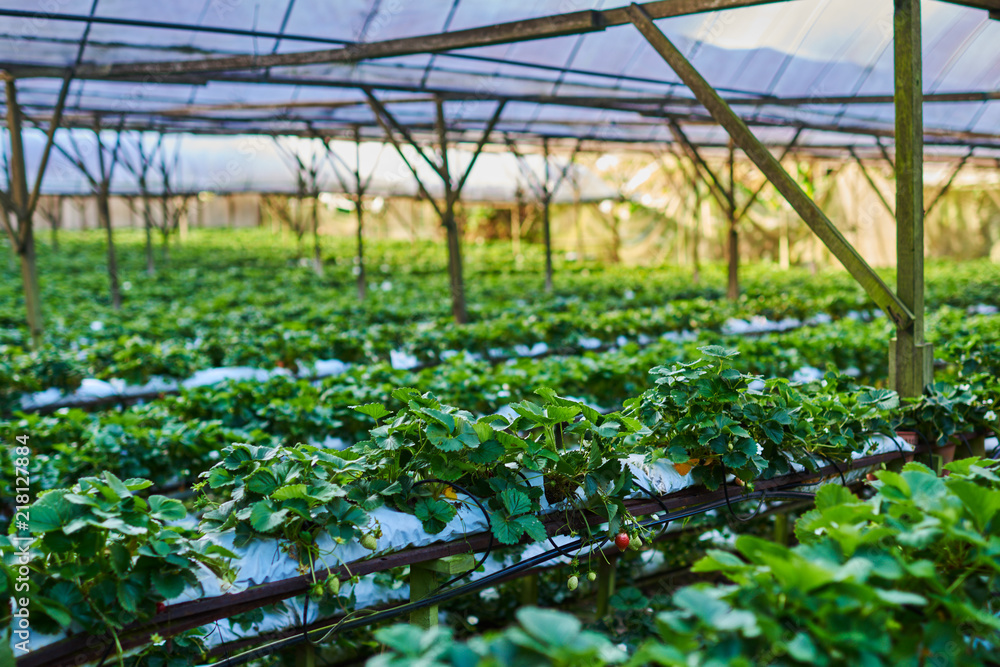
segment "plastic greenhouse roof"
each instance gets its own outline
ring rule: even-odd
[[[183,158],[171,176],[170,191],[177,194],[190,194],[206,191],[225,193],[245,192],[296,195],[296,166],[289,152],[294,152],[309,165],[314,155],[324,156],[326,152],[319,140],[294,137],[277,138],[281,148],[269,137],[220,137],[195,135],[167,137],[162,150],[169,156],[179,149]],[[535,196],[514,155],[510,153],[486,152],[480,155],[463,189],[464,202],[533,202]],[[366,189],[366,196],[397,197],[415,197],[420,195],[417,183],[397,152],[383,144],[363,142],[360,149],[360,171],[364,180],[371,174]],[[582,202],[618,199],[619,193],[600,177],[582,165],[574,164],[552,195],[552,203],[572,203],[578,193]],[[353,176],[347,172],[358,167],[354,142],[333,141],[329,147],[343,162],[326,159],[319,161],[317,184],[321,192],[353,193]],[[76,166],[60,153],[52,153],[41,192],[56,195],[92,195],[91,186]],[[443,184],[426,163],[418,159],[413,148],[403,147],[404,152],[432,196],[443,197]],[[127,196],[141,195],[136,179],[120,162],[113,173],[110,188],[112,194]],[[30,164],[37,164],[44,145],[43,137],[37,134],[25,139],[26,157]],[[88,169],[96,170],[96,148],[93,135],[78,138]],[[457,169],[464,169],[471,159],[471,151],[451,149],[448,160]],[[540,179],[544,173],[544,158],[540,155],[525,155],[526,167]],[[147,186],[151,193],[158,194],[164,189],[160,176],[154,168],[148,175]],[[550,156],[551,183],[555,183],[567,160],[558,156]],[[129,137],[121,150],[135,156],[134,138]],[[346,189],[334,172],[334,163],[346,185]]]
[[[695,144],[725,144],[727,137],[632,25],[604,25],[583,33],[420,53],[391,41],[425,35],[415,49],[432,50],[459,31],[587,10],[607,22],[623,0],[422,0],[418,3],[399,0],[276,0],[256,4],[227,0],[176,0],[164,4],[121,0],[61,0],[58,12],[37,13],[12,0],[0,0],[0,66],[19,76],[18,96],[28,118],[44,119],[55,105],[64,72],[75,67],[64,123],[90,127],[96,114],[107,127],[218,134],[348,134],[357,125],[365,139],[384,139],[362,88],[369,88],[413,135],[429,138],[435,130],[435,95],[442,95],[450,139],[475,142],[500,100],[508,101],[495,129],[530,141],[542,136],[565,140],[564,149],[581,137],[589,142],[668,143],[674,140],[664,118],[678,118]],[[797,142],[805,147],[875,146],[876,136],[891,141],[893,130],[892,2],[864,0],[666,0],[645,5],[654,15],[677,14],[655,22],[768,145],[788,143],[798,127],[805,127]],[[976,156],[1000,155],[1000,21],[989,18],[1000,15],[1000,0],[966,0],[972,6],[927,0],[923,4],[924,121],[928,145],[977,146]],[[200,60],[241,56],[257,57],[251,65],[228,62],[194,66]],[[296,65],[266,58],[329,50]],[[553,31],[556,19],[523,28]],[[713,12],[706,8],[749,5]],[[176,63],[168,69],[150,63]]]

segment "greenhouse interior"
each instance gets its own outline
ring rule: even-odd
[[[838,665],[938,667],[1000,664],[1000,0],[506,0],[176,0],[166,5],[124,0],[0,1],[3,249],[0,313],[0,595],[0,667],[237,667],[489,667]]]

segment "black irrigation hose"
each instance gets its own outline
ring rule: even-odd
[[[325,631],[338,626],[341,632],[391,619],[401,615],[485,588],[492,586],[494,582],[507,577],[511,574],[531,569],[560,555],[557,550],[551,550],[530,558],[525,559],[510,567],[461,586],[415,602],[407,603],[356,620],[315,629],[309,632]],[[213,664],[213,667],[234,667],[269,654],[274,651],[285,649],[306,641],[307,635],[296,635],[243,653]],[[728,504],[728,500],[712,502],[686,509],[672,515],[639,523],[644,527],[650,528],[723,507]],[[743,500],[751,500],[758,496],[774,499],[813,499],[815,494],[805,492],[785,491],[772,491],[768,493],[762,491],[749,493]],[[566,546],[573,549],[578,549],[590,542],[604,541],[603,538],[581,538]]]
[[[437,483],[445,484],[453,488],[471,498],[483,514],[486,521],[486,531],[489,535],[490,539],[487,547],[479,561],[474,564],[473,568],[450,579],[436,588],[434,592],[440,591],[452,583],[471,574],[484,564],[491,552],[493,547],[493,540],[492,525],[489,513],[477,497],[463,487],[451,482],[435,478],[418,481],[411,487],[411,491],[424,484]]]
[[[727,468],[724,462],[720,459],[723,473],[723,482],[722,486],[726,505],[731,515],[739,521],[746,522],[755,518],[760,512],[767,497],[767,491],[760,492],[760,500],[757,507],[752,514],[745,516],[741,516],[736,513],[732,506],[728,490],[728,482],[726,479],[728,476]],[[750,494],[737,500],[744,501],[750,498],[754,494]]]
[[[975,457],[975,455],[973,451],[968,437],[964,434],[957,434],[959,438],[965,446],[968,452],[970,458]]]
[[[836,470],[839,475],[841,482],[841,486],[847,486],[847,482],[844,473],[834,460],[821,453],[817,452],[817,455],[824,459],[826,461]]]
[[[574,558],[574,556],[567,551],[565,545],[561,546],[556,543],[551,535],[547,535],[548,542],[552,545],[555,550],[559,551],[559,555],[571,558]],[[530,488],[531,484],[527,477],[522,470],[517,470],[518,475],[523,479],[526,485]],[[589,558],[593,553],[593,549],[587,556]],[[560,428],[557,433],[561,432]],[[543,487],[543,494],[544,492],[544,485]],[[561,442],[557,444],[561,444]]]
[[[109,656],[111,651],[114,646],[114,643],[109,643],[107,648],[98,663],[97,667],[102,667]]]
[[[633,485],[637,487],[641,491],[647,494],[652,499],[658,503],[665,513],[669,515],[669,509],[658,495],[654,495],[651,491],[647,489],[633,479]],[[666,522],[663,526],[659,534],[662,535],[666,533],[670,522]]]
[[[890,441],[897,449],[897,450],[904,459],[907,452],[903,448],[901,444],[900,444],[898,436],[890,437]]]

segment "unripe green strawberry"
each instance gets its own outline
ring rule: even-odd
[[[567,586],[570,591],[573,591],[577,589],[579,581],[577,575],[573,575],[568,578]]]
[[[377,541],[373,534],[366,534],[361,538],[360,543],[363,547],[371,551],[375,551],[377,548]]]
[[[643,543],[640,537],[637,535],[631,539],[630,543],[628,548],[631,550],[636,551],[640,550],[643,545]]]
[[[335,576],[331,576],[327,581],[327,589],[331,595],[338,595],[340,588],[340,583],[339,579]]]
[[[311,600],[317,601],[323,598],[324,592],[324,588],[322,583],[318,582],[310,585],[309,596]]]
[[[587,573],[587,577],[588,581],[592,582],[596,580],[597,576],[595,572],[591,571]]]

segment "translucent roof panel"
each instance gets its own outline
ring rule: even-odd
[[[497,129],[521,135],[631,142],[671,141],[667,118],[692,126],[691,136],[714,141],[719,128],[693,131],[709,119],[674,73],[631,25],[611,25],[585,32],[421,54],[421,47],[459,31],[482,28],[488,37],[496,24],[535,19],[554,25],[548,18],[564,12],[603,12],[629,4],[624,0],[575,0],[571,3],[530,0],[428,0],[416,3],[381,0],[278,0],[266,3],[195,0],[149,3],[120,0],[63,0],[55,11],[34,15],[16,0],[0,0],[0,66],[19,75],[20,100],[30,118],[48,118],[56,101],[62,69],[79,65],[67,104],[67,124],[92,126],[96,115],[112,127],[125,114],[125,127],[208,133],[348,133],[358,124],[373,138],[381,131],[361,86],[383,99],[410,96],[410,101],[387,105],[422,140],[433,136],[436,94],[449,100],[448,109],[464,109],[449,119],[452,131],[461,138],[489,122],[496,100],[510,100]],[[765,138],[765,128],[788,126],[812,128],[799,139],[807,145],[816,137],[842,133],[839,143],[864,142],[893,130],[893,104],[862,99],[893,93],[892,4],[867,0],[794,0],[659,19],[655,23],[719,92],[732,100],[757,100],[734,107]],[[922,4],[925,116],[929,144],[970,142],[984,148],[1000,146],[1000,21],[990,20],[987,12],[957,4],[927,0]],[[277,60],[272,66],[220,66],[192,71],[183,64],[234,56],[286,57],[316,51],[330,53],[303,64]],[[355,44],[381,45],[414,37],[426,37],[418,46],[366,59],[344,58]],[[150,75],[134,67],[146,63],[177,63],[175,72]],[[991,99],[935,101],[938,93],[987,93]],[[672,7],[669,3],[649,3],[652,12]]]
[[[295,195],[297,182],[293,152],[309,165],[314,155],[320,155],[319,186],[323,192],[344,193],[345,189],[334,172],[334,163],[351,192],[352,176],[347,172],[357,167],[355,143],[331,141],[331,151],[340,158],[325,159],[321,143],[316,140],[186,136],[165,138],[162,149],[172,159],[177,151],[177,166],[172,176],[172,192],[186,194],[209,191],[224,193],[257,192]],[[463,201],[516,202],[519,197],[531,201],[531,186],[515,156],[509,153],[483,153],[479,157],[463,190]],[[420,190],[410,171],[396,152],[377,144],[362,142],[360,170],[363,175],[373,174],[366,190],[369,196],[417,196]],[[92,192],[86,176],[61,153],[55,152],[50,159],[42,194],[85,195]],[[136,178],[125,165],[130,159],[135,165],[137,135],[128,135],[119,148],[122,157],[113,174],[111,192],[129,196],[141,195]],[[598,176],[579,164],[569,168],[581,189],[581,201],[593,201],[617,197],[616,191]],[[409,148],[405,154],[433,196],[443,196],[443,185],[425,162]],[[85,166],[94,174],[96,170],[96,143],[93,134],[76,130],[73,137],[85,154]],[[29,166],[36,167],[44,144],[41,133],[28,133],[24,142]],[[455,148],[449,151],[449,161],[453,170],[460,173],[471,162],[472,152]],[[575,194],[566,181],[554,193],[555,203],[573,202]],[[544,159],[538,155],[526,155],[525,160],[530,173],[544,174]],[[148,175],[148,189],[154,195],[162,191],[162,179],[153,169]],[[566,163],[566,158],[552,156],[550,161],[552,173],[558,173]],[[66,131],[59,131],[59,142],[72,152]],[[114,136],[107,132],[103,137],[109,152],[114,146]],[[151,137],[146,136],[146,147],[150,146]]]

